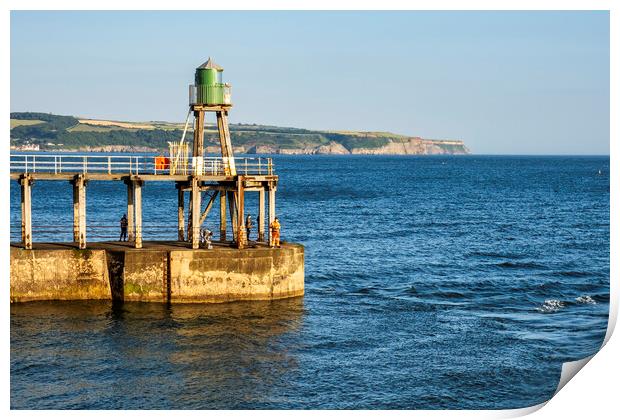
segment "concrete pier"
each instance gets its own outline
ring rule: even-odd
[[[124,301],[213,303],[246,300],[271,300],[304,295],[304,249],[302,245],[288,243],[277,249],[272,249],[262,244],[256,244],[244,249],[237,249],[226,243],[214,243],[214,249],[188,249],[186,242],[166,242],[144,241],[141,249],[137,249],[127,242],[112,242],[90,243],[87,249],[80,249],[79,243],[32,243],[32,249],[25,249],[21,246],[11,245],[10,260],[10,292],[11,302],[20,302],[42,300],[107,300]]]
[[[212,83],[215,77],[219,78],[223,69],[210,59],[196,69],[195,85],[190,85],[189,108],[180,142],[169,142],[168,156],[10,154],[10,177],[21,184],[21,244],[11,244],[11,268],[10,293],[12,302],[39,300],[110,299],[117,301],[222,302],[241,300],[270,300],[304,295],[304,247],[296,244],[283,244],[282,248],[270,249],[265,241],[265,225],[271,226],[268,240],[280,225],[271,225],[276,216],[276,195],[278,180],[271,158],[235,158],[227,117],[232,107],[229,84]],[[34,182],[67,180],[73,185],[73,243],[34,243],[32,227],[32,187]],[[87,240],[86,198],[88,181],[123,182],[127,188],[126,218],[121,219],[124,229],[126,221],[128,242],[108,242],[92,243]],[[145,182],[174,182],[177,191],[177,242],[150,242],[143,239],[143,211],[142,192]],[[220,201],[219,242],[211,249],[201,248],[204,223],[219,195]],[[205,113],[215,113],[222,157],[205,155],[204,141]],[[245,199],[252,193],[258,193],[258,242],[250,241],[251,218],[245,218]],[[194,118],[192,151],[190,155],[186,136],[192,113]],[[190,194],[186,217],[185,193]],[[227,219],[232,237],[227,241]],[[265,207],[267,197],[268,215]]]

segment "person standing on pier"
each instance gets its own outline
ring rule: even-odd
[[[281,226],[277,217],[276,217],[272,223],[270,225],[270,244],[271,248],[276,247],[280,248],[280,232]]]
[[[206,229],[201,229],[200,234],[200,239],[201,245],[207,248],[208,249],[213,249],[212,242],[212,240],[213,232],[205,228]]]
[[[253,227],[253,224],[252,219],[250,214],[248,214],[245,221],[246,233],[247,233],[246,240],[249,241],[250,239],[250,234]]]
[[[126,214],[123,214],[122,218],[120,220],[120,225],[121,231],[119,241],[127,241],[127,236],[128,220]]]

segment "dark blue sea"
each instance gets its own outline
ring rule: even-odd
[[[207,305],[130,303],[115,307],[109,302],[42,302],[11,305],[11,407],[15,409],[286,409],[325,408],[370,409],[493,409],[531,406],[549,399],[557,387],[562,363],[596,353],[605,337],[609,307],[610,221],[609,157],[412,156],[404,157],[279,156],[274,160],[280,177],[277,211],[283,226],[282,239],[306,245],[306,296],[282,301]],[[33,188],[34,241],[71,240],[72,192],[68,182],[36,182]],[[87,189],[89,240],[115,240],[126,197],[123,183],[89,182]],[[145,183],[144,192],[145,240],[176,238],[176,191],[172,183]],[[17,241],[19,234],[19,192],[17,183],[11,181],[11,237]],[[250,213],[256,206],[256,196],[245,198]],[[217,227],[213,214],[206,225]]]

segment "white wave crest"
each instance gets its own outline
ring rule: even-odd
[[[598,303],[593,299],[593,298],[588,295],[585,295],[575,298],[576,302],[583,304],[592,304],[594,305]]]
[[[539,307],[538,309],[539,311],[544,313],[555,312],[564,307],[564,303],[559,300],[553,299],[548,299],[550,300],[545,300],[544,304]]]

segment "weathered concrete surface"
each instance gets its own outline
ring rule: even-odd
[[[170,251],[170,288],[172,301],[198,302],[217,302],[237,300],[266,300],[303,295],[304,285],[304,268],[303,247],[290,245],[279,249],[261,248],[263,249],[227,250],[218,252],[202,251],[193,252],[181,251]]]
[[[71,300],[100,299],[105,296],[110,298],[110,288],[105,251],[101,250],[62,249],[56,250],[26,250],[19,248],[11,247],[10,270],[11,274],[10,289],[11,301],[50,300],[62,299]]]
[[[221,244],[210,250],[188,250],[183,243],[145,242],[143,249],[133,249],[122,243],[105,243],[89,244],[91,249],[77,250],[70,244],[35,244],[33,251],[11,246],[11,301],[95,299],[109,299],[124,301],[195,302],[224,302],[242,300],[269,300],[304,295],[304,250],[302,245],[285,243],[281,249],[272,249],[262,246],[239,250]]]
[[[133,250],[123,253],[125,258],[123,283],[124,287],[124,301],[167,301],[167,271],[166,271],[168,255],[167,251]],[[188,250],[184,252],[192,252]]]

